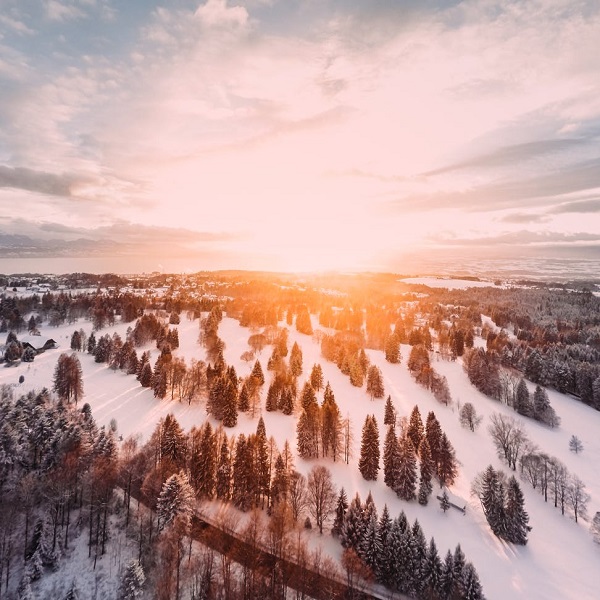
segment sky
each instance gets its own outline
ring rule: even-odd
[[[170,259],[182,270],[233,268],[278,270],[355,269],[406,271],[406,257],[564,257],[575,259],[600,258],[600,3],[595,0],[369,0],[171,0],[0,0],[0,273],[9,258],[91,258],[107,265],[161,264]]]

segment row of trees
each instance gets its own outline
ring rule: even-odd
[[[440,425],[432,410],[429,414],[424,428],[418,406],[414,406],[409,421],[401,423],[400,435],[396,435],[395,424],[389,424],[384,445],[383,460],[385,484],[396,492],[401,499],[408,501],[418,498],[419,504],[426,505],[432,492],[432,480],[434,476],[438,479],[440,486],[452,485],[458,473],[458,467],[453,447]]]
[[[358,493],[349,504],[343,487],[338,497],[332,535],[338,537],[345,550],[342,561],[347,565],[354,564],[353,568],[368,580],[375,580],[392,590],[420,599],[483,598],[483,593],[479,578],[473,565],[467,562],[459,544],[453,553],[448,551],[444,560],[439,556],[434,537],[428,545],[418,519],[411,527],[403,511],[392,521],[386,504],[380,516],[370,494],[363,504]]]
[[[530,528],[528,524],[529,516],[525,510],[523,494],[516,478],[512,475],[507,479],[503,471],[496,471],[490,464],[484,472],[477,476],[472,485],[472,490],[479,498],[488,523],[495,535],[509,542],[525,546]]]
[[[451,393],[445,376],[438,374],[430,364],[429,351],[424,344],[417,344],[412,347],[407,364],[408,369],[417,382],[424,387],[432,392],[434,396],[439,402],[448,405],[452,403]]]

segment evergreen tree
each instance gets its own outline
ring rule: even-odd
[[[416,519],[411,530],[413,539],[413,543],[412,547],[413,551],[413,558],[414,562],[413,566],[414,584],[414,589],[417,597],[421,597],[423,589],[423,584],[426,558],[427,554],[427,545],[422,527],[417,519]]]
[[[515,398],[515,410],[520,414],[527,416],[533,416],[533,407],[528,389],[525,380],[521,379],[517,387]]]
[[[265,406],[265,410],[269,412],[276,411],[278,407],[280,390],[275,381],[270,384],[267,394]]]
[[[257,359],[252,370],[251,375],[258,383],[260,386],[264,385],[265,381],[263,372],[260,361]]]
[[[304,385],[301,396],[301,405],[304,410],[307,410],[311,406],[318,407],[317,399],[315,392],[308,380]]]
[[[529,516],[525,510],[524,503],[524,497],[519,484],[515,477],[511,476],[507,482],[506,495],[506,503],[504,511],[505,517],[505,539],[510,542],[524,546],[527,542]]]
[[[384,425],[390,425],[395,424],[396,412],[392,404],[391,397],[392,396],[388,395],[385,405],[384,414]]]
[[[149,362],[146,362],[143,366],[141,370],[139,378],[140,384],[144,387],[148,388],[152,386],[153,372],[152,368]]]
[[[399,440],[399,456],[398,467],[394,490],[398,497],[406,501],[410,501],[414,499],[416,494],[417,468],[416,458],[414,448],[411,439],[406,435]]]
[[[368,519],[364,526],[363,534],[358,551],[359,555],[374,574],[377,570],[382,549],[378,535],[378,521],[377,512],[373,504],[373,510],[369,511],[368,515]]]
[[[134,600],[142,595],[143,591],[143,586],[145,582],[145,576],[143,568],[140,562],[136,560],[131,560],[127,565],[120,584],[119,591],[118,600]]]
[[[383,378],[381,370],[375,365],[371,365],[368,370],[367,375],[367,384],[366,389],[372,400],[375,398],[379,399],[384,397],[384,389]]]
[[[432,478],[435,471],[435,466],[432,459],[428,441],[426,437],[423,437],[420,448],[420,474],[418,496],[418,502],[422,505],[427,505],[430,496],[432,492]]]
[[[298,377],[302,374],[303,366],[302,364],[303,360],[302,352],[296,341],[294,343],[291,350],[290,355],[289,365],[291,374],[295,377]]]
[[[190,476],[191,482],[199,498],[212,498],[215,492],[216,483],[217,455],[216,439],[211,425],[208,420],[198,432],[191,435],[192,443],[190,462]]]
[[[362,387],[364,383],[364,372],[359,361],[354,359],[350,365],[349,376],[350,374],[350,382],[353,386],[358,387]]]
[[[463,570],[462,583],[461,587],[463,591],[462,599],[466,600],[484,600],[483,590],[477,573],[474,566],[469,561],[465,565]]]
[[[352,501],[346,513],[340,535],[340,542],[344,548],[352,548],[357,552],[362,540],[364,531],[364,509],[358,492]]]
[[[323,456],[331,456],[335,461],[338,457],[341,445],[342,429],[342,422],[341,415],[329,383],[328,382],[324,393],[324,397],[320,412],[321,414],[321,430],[322,452]]]
[[[452,552],[448,549],[442,566],[442,570],[438,592],[439,596],[444,599],[451,599],[454,586],[454,561]]]
[[[428,599],[439,598],[438,591],[442,577],[442,562],[439,556],[436,544],[434,538],[432,537],[429,544],[423,567],[421,581],[421,593],[423,597]]]
[[[433,411],[430,411],[428,414],[425,429],[425,435],[428,441],[430,449],[432,461],[436,466],[436,473],[437,471],[437,466],[440,460],[440,451],[442,435],[441,427]]]
[[[464,591],[463,587],[464,579],[464,571],[466,564],[465,556],[460,544],[457,544],[453,557],[453,576],[452,597],[460,598],[464,598]]]
[[[168,385],[168,369],[166,368],[165,361],[161,355],[156,361],[152,377],[152,387],[155,398],[164,399],[166,396]]]
[[[275,472],[271,486],[270,495],[270,508],[274,507],[279,502],[286,498],[288,491],[288,474],[285,468],[285,464],[280,453],[278,453],[274,467]]]
[[[379,468],[380,453],[379,444],[379,435],[377,423],[374,415],[367,415],[362,432],[361,449],[361,453],[358,467],[364,479],[372,481],[376,481]]]
[[[159,529],[164,529],[177,518],[181,518],[188,524],[191,517],[194,499],[193,491],[187,480],[186,476],[181,472],[172,475],[167,479],[163,485],[157,501],[156,509],[159,522]]]
[[[292,415],[294,408],[294,399],[292,391],[290,388],[284,388],[281,393],[279,402],[278,407],[284,415]]]
[[[347,496],[344,488],[342,487],[339,493],[335,511],[335,516],[331,531],[332,536],[337,537],[341,534],[342,529],[345,518],[346,513],[348,506]]]
[[[238,399],[238,407],[237,407],[240,412],[247,412],[250,408],[250,394],[249,394],[247,381],[244,381],[241,387]]]
[[[506,519],[504,511],[504,487],[497,471],[496,472],[490,464],[484,471],[481,482],[480,498],[484,513],[493,533],[499,537],[504,537]]]
[[[225,384],[224,394],[222,400],[222,422],[225,427],[234,427],[237,423],[237,406],[238,400],[237,387],[231,380],[227,380]]]
[[[217,498],[223,501],[228,501],[231,497],[231,484],[232,466],[228,440],[226,435],[224,435],[221,444],[216,476],[216,492]]]
[[[236,507],[243,511],[247,511],[252,507],[254,499],[254,493],[253,493],[255,478],[256,477],[252,458],[252,449],[250,441],[244,434],[240,434],[237,439],[235,453],[233,464],[232,491],[232,500]]]
[[[387,337],[385,344],[385,357],[387,361],[393,364],[397,364],[401,361],[400,342],[399,337],[395,333]]]
[[[398,440],[396,436],[394,425],[390,424],[387,431],[384,446],[383,462],[384,468],[384,483],[392,489],[395,489],[399,465],[400,455]]]
[[[254,446],[254,465],[256,480],[255,480],[257,495],[256,503],[257,505],[260,497],[264,505],[264,501],[269,499],[270,485],[270,465],[267,436],[264,421],[261,415],[258,421]]]
[[[415,405],[411,413],[406,434],[411,441],[416,452],[420,447],[421,441],[424,435],[424,427],[418,405]]]
[[[324,382],[323,377],[323,373],[321,365],[315,363],[312,368],[310,379],[310,383],[314,390],[319,391],[323,388],[323,384]]]
[[[439,461],[437,465],[437,475],[441,486],[449,486],[453,484],[458,474],[458,468],[454,449],[447,437],[443,432],[441,440],[439,454]]]
[[[385,503],[377,528],[377,533],[379,553],[376,565],[374,572],[378,580],[382,582],[385,580],[390,578],[390,574],[386,572],[386,568],[385,557],[392,525],[392,521],[389,514],[389,509]]]

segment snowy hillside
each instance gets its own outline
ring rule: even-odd
[[[597,596],[600,547],[595,545],[589,532],[589,522],[582,519],[576,524],[570,515],[564,515],[526,482],[521,483],[532,528],[527,546],[517,546],[505,543],[492,534],[477,499],[470,495],[471,481],[489,464],[510,474],[508,466],[499,459],[487,430],[490,415],[495,412],[517,417],[512,409],[482,395],[469,382],[460,363],[433,359],[432,366],[448,380],[455,405],[447,407],[437,402],[430,392],[416,384],[405,366],[410,346],[403,346],[401,364],[389,364],[381,351],[367,351],[370,361],[383,371],[386,397],[389,393],[399,416],[408,416],[414,405],[418,405],[422,416],[433,410],[454,447],[460,464],[459,476],[451,491],[467,508],[465,515],[455,509],[443,513],[433,497],[427,506],[401,501],[383,482],[382,469],[376,482],[364,481],[357,468],[362,427],[367,415],[374,414],[379,424],[381,444],[386,433],[383,423],[384,400],[371,401],[364,388],[353,387],[335,365],[323,360],[317,340],[290,328],[289,344],[298,343],[303,353],[303,373],[299,379],[300,389],[314,363],[321,363],[325,382],[329,381],[343,417],[350,416],[354,438],[354,453],[349,465],[325,459],[317,461],[296,460],[296,468],[305,474],[318,461],[330,468],[337,487],[344,486],[350,500],[357,491],[363,500],[371,492],[379,512],[387,503],[392,519],[403,509],[411,523],[417,517],[428,540],[433,535],[441,555],[460,543],[467,557],[477,569],[487,598],[529,600],[539,598],[591,599]],[[133,377],[94,362],[92,355],[79,353],[84,375],[84,402],[88,402],[98,423],[107,425],[116,418],[119,435],[125,437],[138,434],[146,441],[160,418],[171,412],[186,430],[208,418],[204,403],[188,405],[177,401],[158,400]],[[558,458],[584,481],[591,497],[588,512],[591,517],[600,507],[600,412],[549,389],[551,403],[562,420],[561,428],[551,429],[530,419],[523,419],[528,436],[541,450]],[[71,332],[81,328],[91,333],[91,322],[80,321],[74,324],[42,329],[41,333],[56,340],[60,347],[41,354],[33,362],[0,369],[0,384],[15,384],[17,394],[51,385],[54,370],[59,354],[69,350]],[[219,328],[219,335],[225,342],[225,360],[243,377],[249,374],[253,363],[241,359],[251,332],[225,316]],[[268,436],[274,436],[280,449],[286,438],[295,449],[297,416],[261,410]],[[198,344],[199,323],[182,318],[179,330],[180,348],[173,353],[188,360],[205,358],[205,350]],[[471,402],[485,419],[476,433],[460,426],[457,403]],[[241,413],[233,433],[250,433],[256,430],[257,419]],[[335,558],[341,557],[341,546],[327,534],[321,539],[326,551]],[[574,433],[582,440],[585,449],[579,455],[569,451],[569,439]],[[101,334],[117,331],[124,339],[127,325],[117,324],[114,328],[102,329]],[[267,346],[257,358],[262,362],[268,380],[266,364],[272,348]],[[158,350],[149,345],[153,360],[158,356]],[[268,385],[263,388],[262,407]]]

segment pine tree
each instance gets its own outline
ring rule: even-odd
[[[245,382],[242,384],[238,398],[238,404],[237,408],[239,412],[247,412],[250,408],[250,394],[248,390],[248,386],[247,381],[243,381]]]
[[[270,492],[270,508],[274,507],[279,502],[286,498],[288,490],[288,476],[283,459],[280,453],[279,453],[275,461],[274,467],[275,471]]]
[[[291,350],[290,355],[289,365],[291,374],[295,377],[298,377],[302,374],[303,366],[302,364],[303,360],[302,352],[296,341],[294,343]]]
[[[439,455],[439,461],[437,465],[437,475],[441,486],[449,486],[453,484],[458,474],[458,469],[454,449],[447,437],[443,432],[440,444]]]
[[[264,385],[265,381],[263,372],[260,361],[257,359],[252,370],[251,375],[258,383],[260,386]]]
[[[506,503],[504,511],[505,517],[505,539],[515,544],[524,545],[527,543],[528,527],[529,517],[524,507],[524,497],[519,484],[515,477],[511,476],[507,482],[506,495]]]
[[[225,384],[224,394],[222,400],[222,422],[225,427],[234,427],[237,423],[237,406],[238,400],[237,387],[231,380],[227,380]]]
[[[252,459],[252,448],[249,439],[244,434],[240,434],[237,439],[235,453],[233,464],[232,491],[232,500],[236,507],[243,511],[247,511],[253,506],[254,496],[253,490],[256,476]]]
[[[231,484],[232,466],[228,440],[226,435],[223,435],[217,468],[216,479],[216,492],[217,498],[223,501],[228,501],[231,497]]]
[[[463,587],[464,579],[464,571],[466,564],[465,556],[460,544],[457,544],[453,557],[453,576],[452,597],[460,598],[464,598],[464,591]]]
[[[358,551],[358,554],[371,570],[374,574],[378,568],[378,564],[382,549],[378,535],[378,519],[377,512],[373,504],[373,509],[368,514],[368,519],[364,526],[363,534]]]
[[[390,425],[395,424],[396,412],[393,406],[390,395],[388,395],[385,405],[384,416],[384,425]]]
[[[515,399],[515,410],[520,414],[527,416],[533,416],[533,407],[528,389],[525,380],[521,379],[517,387]]]
[[[320,412],[321,414],[321,430],[322,452],[323,456],[330,456],[336,461],[339,454],[341,446],[342,428],[342,422],[341,415],[329,383],[328,382],[324,393],[324,397]]]
[[[452,598],[452,593],[454,586],[454,562],[453,555],[450,550],[448,550],[445,557],[442,567],[442,571],[439,586],[438,593],[441,598],[448,599]]]
[[[143,568],[140,562],[136,560],[131,560],[127,565],[120,584],[118,600],[134,600],[142,595],[143,591],[143,586],[145,582],[145,576]]]
[[[323,388],[323,384],[324,382],[323,377],[323,373],[321,365],[315,363],[312,368],[310,379],[310,383],[314,390],[319,391]]]
[[[367,415],[362,433],[361,449],[361,453],[358,467],[364,479],[371,481],[376,481],[379,469],[380,452],[379,445],[379,435],[377,423],[374,415]]]
[[[255,438],[254,451],[254,466],[256,481],[255,480],[257,494],[256,505],[261,498],[264,506],[264,500],[268,500],[270,491],[270,464],[266,429],[262,415],[258,422]]]
[[[384,483],[393,490],[396,486],[397,476],[399,466],[400,454],[398,442],[395,431],[395,427],[392,423],[388,428],[384,445],[383,463],[384,467]]]
[[[381,370],[375,365],[371,365],[368,370],[367,375],[367,384],[366,389],[372,400],[375,398],[379,399],[384,397],[384,389],[383,378]]]
[[[266,411],[271,412],[276,411],[278,407],[280,390],[275,381],[270,384],[267,394],[265,408]]]
[[[393,364],[398,364],[401,360],[400,344],[399,337],[395,333],[387,337],[385,344],[385,357],[387,361]]]
[[[364,509],[358,492],[351,502],[345,516],[340,535],[340,542],[344,548],[351,548],[357,551],[361,543],[364,531]]]
[[[315,392],[308,380],[304,385],[301,396],[301,405],[304,410],[307,410],[311,406],[318,407],[317,399]]]
[[[349,376],[350,374],[350,382],[353,386],[358,387],[362,387],[364,383],[364,376],[365,374],[358,360],[354,359],[350,365]]]
[[[463,592],[462,598],[465,600],[484,600],[483,590],[477,573],[474,566],[469,561],[464,565],[461,589],[462,588]]]
[[[506,520],[504,509],[505,497],[504,487],[497,472],[496,472],[490,464],[482,474],[480,497],[484,513],[493,533],[499,537],[504,537],[505,525]]]
[[[433,411],[430,411],[428,414],[425,429],[425,435],[428,441],[431,453],[432,462],[436,465],[436,473],[437,471],[437,466],[440,460],[440,450],[442,435],[441,427]]]
[[[416,452],[420,447],[421,441],[424,435],[424,427],[418,405],[415,405],[411,413],[407,430],[407,435],[411,441]]]
[[[188,524],[191,517],[194,499],[193,491],[187,480],[186,476],[181,472],[172,475],[167,479],[163,485],[157,501],[156,509],[159,522],[159,529],[164,529],[178,517]]]
[[[419,599],[422,595],[425,565],[427,553],[427,545],[422,528],[418,520],[416,519],[412,527],[413,547],[413,556],[414,562],[413,566],[414,582],[414,587],[416,595]]]
[[[442,577],[442,563],[438,553],[434,538],[432,537],[429,544],[422,571],[421,586],[422,594],[424,598],[436,598]]]
[[[348,506],[347,496],[344,488],[342,487],[339,493],[335,511],[335,516],[331,531],[331,536],[338,537],[341,533],[347,510],[349,505]]]
[[[385,549],[388,543],[392,525],[392,521],[389,514],[389,510],[386,503],[377,524],[377,529],[376,533],[377,537],[377,542],[378,554],[375,559],[375,566],[373,567],[373,571],[378,581],[382,581],[386,577],[385,570]]]
[[[435,468],[432,459],[428,441],[426,437],[423,437],[420,448],[420,474],[418,496],[418,502],[422,505],[427,505],[430,496],[432,492],[432,479]]]
[[[211,424],[208,420],[198,432],[191,434],[192,444],[190,460],[190,479],[198,497],[211,499],[214,496],[216,484],[217,455],[216,438],[213,432]]]
[[[403,436],[399,441],[399,460],[394,490],[398,497],[406,501],[410,501],[414,499],[416,494],[417,468],[416,458],[414,448],[412,442],[408,436]]]
[[[290,388],[284,388],[281,393],[279,402],[278,407],[282,412],[283,414],[288,416],[292,414],[294,409],[294,399],[292,391]]]

